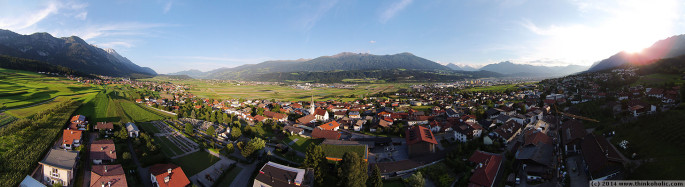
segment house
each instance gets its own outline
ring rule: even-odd
[[[471,163],[475,164],[475,168],[473,169],[473,173],[470,177],[468,187],[474,187],[478,186],[481,187],[490,187],[495,186],[495,181],[497,180],[501,166],[502,160],[502,155],[492,153],[484,152],[479,150],[474,152],[472,156],[468,159]]]
[[[91,169],[90,182],[90,186],[93,187],[105,186],[108,187],[126,187],[128,186],[124,170],[120,163],[115,165],[93,165]]]
[[[116,151],[115,149],[115,145],[113,141],[108,139],[104,139],[102,140],[98,140],[91,143],[90,148],[90,157],[94,165],[95,164],[102,164],[103,162],[107,163],[111,163],[115,161],[117,157]]]
[[[521,169],[529,176],[534,176],[549,179],[553,178],[553,174],[555,170],[554,166],[554,148],[552,144],[543,143],[542,141],[537,144],[531,144],[525,145],[517,150],[515,154],[516,163],[519,165],[526,165]],[[538,132],[534,134],[542,134],[544,133]]]
[[[139,132],[140,132],[137,126],[133,123],[129,122],[130,123],[126,123],[125,125],[129,135],[129,137],[135,138],[139,136]]]
[[[314,128],[314,129],[311,134],[311,137],[316,138],[332,139],[336,140],[340,139],[341,135],[338,131],[328,130],[323,130],[319,128]]]
[[[348,114],[350,119],[361,119],[361,115],[360,115],[359,111],[350,111]]]
[[[50,149],[50,150],[43,160],[38,163],[43,167],[42,178],[42,182],[49,185],[57,184],[61,184],[63,186],[68,186],[73,185],[72,182],[75,176],[74,170],[75,171],[78,158],[78,152],[74,152],[65,150],[54,149]]]
[[[86,117],[82,115],[75,115],[77,116],[73,116],[70,120],[70,126],[69,124],[70,129],[86,130],[86,126],[88,122],[86,121]]]
[[[561,130],[560,134],[563,146],[567,154],[572,153],[577,153],[580,149],[580,147],[584,137],[586,136],[586,132],[581,122],[576,120],[571,120],[564,122],[561,126]]]
[[[473,138],[473,134],[475,129],[465,124],[459,124],[453,131],[453,136],[455,141],[464,142],[468,141],[468,140]]]
[[[174,164],[155,164],[149,168],[149,171],[153,187],[185,187],[191,184],[185,173],[183,171],[181,167]]]
[[[339,130],[340,126],[340,124],[336,121],[332,121],[325,124],[318,126],[317,128],[324,130],[337,131]]]
[[[315,115],[311,114],[312,115],[307,115],[297,119],[296,122],[302,124],[308,124],[313,123],[317,120],[316,119]]]
[[[260,168],[259,172],[255,178],[253,183],[253,187],[269,187],[292,186],[299,186],[306,187],[311,186],[313,174],[312,174],[311,170],[309,171],[302,169],[286,166],[272,162],[268,162]]]
[[[287,126],[284,126],[283,131],[291,135],[303,135],[304,131],[304,129],[289,125],[285,125]]]
[[[62,148],[70,150],[80,146],[81,142],[82,135],[82,131],[80,130],[75,130],[67,129],[63,131],[62,142]]]
[[[522,127],[524,127],[520,124],[512,120],[510,120],[496,129],[494,131],[495,134],[505,140],[506,142],[507,143],[513,140],[520,132]]]
[[[273,121],[283,122],[287,121],[288,117],[286,114],[273,112],[269,111],[264,111],[264,116],[267,116],[265,117],[275,120]]]
[[[327,121],[329,119],[329,115],[327,110],[321,109],[316,109],[314,113],[315,119],[319,121]]]
[[[353,125],[353,130],[356,131],[362,131],[360,130],[364,127],[362,126],[367,122],[364,120],[357,120]]]
[[[340,119],[344,117],[345,117],[346,113],[346,111],[337,111],[335,112],[334,113],[334,118],[336,119]]]
[[[606,138],[589,133],[584,138],[581,146],[582,150],[582,155],[585,161],[586,165],[585,171],[589,173],[588,177],[592,180],[607,180],[616,179],[622,171],[623,165],[623,161],[619,155],[620,154],[606,139]]]
[[[409,157],[415,157],[425,155],[428,153],[436,153],[436,146],[438,143],[436,139],[431,130],[423,126],[415,125],[405,131]]]
[[[97,122],[96,127],[95,125],[95,130],[99,130],[103,131],[108,135],[112,135],[113,133],[113,123],[111,122]]]

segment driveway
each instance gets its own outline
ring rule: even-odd
[[[84,168],[82,168],[84,175],[83,186],[90,186],[91,172],[91,164],[92,164],[89,153],[85,153],[86,162]],[[89,140],[80,146],[88,146],[98,138],[98,133],[96,132],[92,132],[88,134]]]
[[[248,186],[250,182],[250,178],[252,174],[256,168],[258,162],[255,162],[251,164],[247,164],[237,163],[236,167],[241,167],[242,169],[240,173],[236,176],[235,180],[231,183],[230,187],[248,187]]]

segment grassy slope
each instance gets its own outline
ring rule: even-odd
[[[43,75],[30,72],[4,69],[0,68],[0,96],[0,107],[4,107],[7,109],[23,107],[46,101],[59,96],[70,96],[96,92],[99,90],[96,86],[85,85],[79,84],[74,81],[69,80],[59,77],[48,77]]]

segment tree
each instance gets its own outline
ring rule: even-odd
[[[246,158],[249,156],[250,156],[255,152],[264,148],[265,146],[265,141],[260,138],[257,137],[252,139],[245,145],[241,151],[241,155]]]
[[[423,187],[425,184],[425,180],[421,173],[422,172],[418,172],[408,177],[406,183],[411,187]]]
[[[234,128],[236,127],[232,128],[232,129],[231,133],[230,133],[233,140],[237,140],[241,135],[242,137],[242,133],[240,129],[241,128]]]
[[[194,129],[192,125],[190,123],[186,123],[185,126],[185,131],[187,134],[191,134],[193,133],[193,129]]]
[[[196,117],[196,113],[194,109],[192,112],[191,110],[190,118],[197,119]]]
[[[209,126],[206,132],[206,133],[212,137],[215,137],[215,133],[216,134],[214,126]]]
[[[381,174],[380,170],[377,165],[374,165],[372,173],[370,180],[371,184],[371,187],[382,187],[383,185],[382,177]]]
[[[131,159],[131,156],[130,152],[126,152],[122,153],[122,158],[125,160],[127,160]]]
[[[343,156],[340,168],[338,168],[339,185],[347,187],[363,187],[366,185],[366,181],[368,177],[367,172],[367,163],[358,155],[354,152],[346,152]]]
[[[259,107],[261,108],[257,108],[256,113],[258,115],[263,115],[263,114],[265,110],[266,109]]]
[[[327,168],[326,165],[327,165],[327,161],[325,157],[325,154],[320,146],[312,144],[307,148],[307,150],[305,155],[305,159],[303,163],[303,167],[306,168],[310,168],[314,169],[314,177],[317,184],[318,185],[322,185]]]

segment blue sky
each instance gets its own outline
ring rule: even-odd
[[[439,0],[433,1],[405,0],[389,1],[385,0],[295,1],[187,1],[173,0],[139,1],[118,0],[104,1],[22,1],[0,0],[0,28],[7,29],[23,34],[46,32],[58,37],[76,35],[95,45],[105,48],[112,48],[139,65],[151,67],[159,73],[167,73],[190,69],[208,70],[270,60],[287,60],[332,55],[342,52],[366,52],[374,54],[391,54],[407,52],[444,64],[453,63],[478,66],[508,60],[518,63],[553,66],[570,64],[589,65],[622,50],[637,52],[658,40],[685,33],[685,1],[670,0],[650,1],[624,0],[485,0],[463,1]]]

